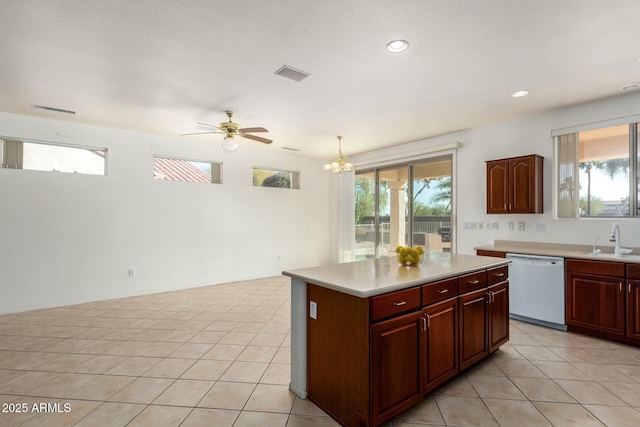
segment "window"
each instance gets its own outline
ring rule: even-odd
[[[355,260],[377,257],[395,256],[395,247],[399,245],[423,245],[427,251],[450,252],[452,239],[452,156],[448,155],[404,165],[356,172],[355,181]]]
[[[295,171],[288,171],[254,167],[253,170],[253,186],[262,187],[288,188],[293,189],[300,189],[299,178],[301,172]]]
[[[638,173],[637,124],[632,123],[576,132],[555,136],[556,164],[556,197],[557,203],[556,214],[558,218],[595,217],[619,217],[640,216],[638,210],[638,192],[640,181]]]
[[[154,161],[153,177],[157,180],[188,182],[217,183],[222,183],[222,163],[215,162],[167,157],[154,156],[153,163]]]
[[[99,175],[106,175],[107,148],[76,146],[50,142],[29,140],[9,137],[0,137],[0,166],[4,168],[30,170]]]

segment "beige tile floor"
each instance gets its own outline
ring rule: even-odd
[[[336,426],[335,422],[309,401],[298,399],[288,391],[290,368],[290,279],[281,276],[200,288],[0,316],[0,426]],[[640,426],[640,349],[520,322],[512,321],[510,342],[485,361],[456,377],[428,396],[421,404],[395,418],[385,426],[449,425],[464,426]]]

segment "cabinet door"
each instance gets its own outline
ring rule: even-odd
[[[486,192],[487,214],[503,213],[508,213],[509,183],[509,160],[497,160],[495,161],[488,161],[486,165],[487,185]]]
[[[489,353],[496,350],[509,339],[509,309],[508,280],[492,286],[488,287],[489,297]]]
[[[423,312],[427,323],[423,350],[423,355],[426,366],[423,379],[424,387],[423,393],[427,393],[458,373],[458,301],[456,297],[425,307]]]
[[[640,280],[627,280],[627,293],[626,298],[627,312],[626,310],[627,318],[627,337],[636,340],[640,343]]]
[[[370,328],[371,360],[370,368],[372,407],[372,420],[371,425],[377,425],[416,403],[422,399],[420,380],[421,371],[420,364],[420,337],[424,322],[422,316],[422,312],[415,312],[374,324]]]
[[[536,213],[536,167],[535,162],[536,158],[532,156],[514,158],[509,160],[509,208],[510,213]]]
[[[568,272],[566,281],[567,291],[566,309],[567,324],[615,335],[625,335],[625,300],[623,279],[614,277]]]
[[[487,290],[486,288],[465,294],[459,297],[459,329],[460,339],[459,360],[460,370],[462,370],[488,355],[487,324]]]

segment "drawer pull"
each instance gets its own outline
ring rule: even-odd
[[[445,289],[440,289],[436,291],[440,294],[443,294],[448,292],[448,289],[444,288]]]
[[[495,273],[496,278],[497,277],[501,277],[505,276],[505,273],[501,272],[497,273]]]
[[[408,303],[404,300],[403,300],[399,302],[394,302],[393,305],[396,306],[401,306],[406,304]]]
[[[476,280],[471,280],[467,283],[472,284],[477,284],[481,281],[478,279],[474,279]]]
[[[631,293],[631,285],[629,282],[628,287],[628,293]]]

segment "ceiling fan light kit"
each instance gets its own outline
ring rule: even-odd
[[[327,161],[323,168],[324,171],[329,171],[333,173],[339,173],[353,171],[354,167],[348,157],[344,156],[342,152],[341,145],[342,136],[338,136],[339,147],[338,156]]]
[[[228,115],[228,121],[220,123],[218,126],[204,123],[198,123],[199,128],[212,128],[216,130],[204,132],[182,134],[182,136],[209,134],[224,134],[225,136],[222,143],[222,148],[229,152],[233,152],[237,150],[239,146],[239,142],[234,137],[238,136],[266,144],[271,144],[273,141],[269,139],[250,134],[252,133],[261,132],[268,132],[268,130],[262,127],[241,128],[240,124],[232,122],[233,111],[228,110],[224,112]]]

